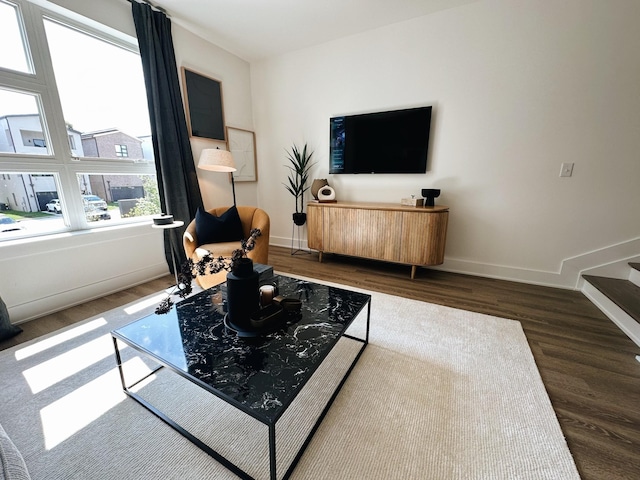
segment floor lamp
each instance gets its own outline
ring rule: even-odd
[[[232,154],[228,151],[218,148],[214,149],[203,149],[200,155],[198,166],[200,169],[218,172],[230,173],[231,177],[233,196],[233,204],[236,205],[235,186],[233,172],[237,171]]]

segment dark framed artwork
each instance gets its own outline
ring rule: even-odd
[[[183,82],[185,91],[187,120],[190,136],[226,141],[221,81],[200,74],[182,66]]]

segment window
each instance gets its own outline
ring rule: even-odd
[[[59,197],[58,178],[55,173],[3,172],[0,184],[0,213],[2,217],[11,219],[17,228],[10,231],[0,231],[0,241],[27,235],[39,235],[56,232],[65,228],[65,222],[62,216],[56,219],[48,212],[61,213],[59,206],[57,210],[51,202]]]
[[[41,97],[37,95],[0,88],[0,152],[43,155],[50,155],[52,152],[46,148],[45,133],[41,104]]]
[[[0,0],[0,46],[0,67],[26,73],[31,73],[32,69],[26,41],[21,24],[21,19],[17,5]]]
[[[118,157],[128,157],[128,153],[127,146],[125,145],[115,145],[115,150],[117,158]]]
[[[0,40],[4,46],[0,51],[0,204],[0,213],[20,226],[0,234],[0,241],[10,238],[100,227],[116,223],[136,222],[160,211],[142,67],[135,40],[126,41],[121,33],[112,34],[107,27],[97,30],[51,12],[28,0],[0,0]],[[119,65],[118,69],[111,69],[106,65]]]
[[[65,119],[76,130],[80,132],[83,149],[80,156],[88,157],[115,158],[129,157],[141,161],[145,160],[139,136],[149,135],[150,129],[147,103],[141,61],[138,54],[120,46],[51,19],[45,19],[44,24],[60,99]],[[117,69],[108,68],[107,65],[118,65]]]

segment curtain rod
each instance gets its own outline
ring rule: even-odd
[[[170,16],[165,9],[159,6],[153,5],[150,1],[146,0],[127,0],[129,3],[133,3],[135,1],[135,2],[149,5],[151,8],[164,14],[169,18],[170,18]]]

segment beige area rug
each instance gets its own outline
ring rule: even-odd
[[[372,294],[370,342],[292,475],[292,479],[573,479],[579,477],[519,322],[376,293]],[[155,296],[0,353],[0,422],[22,452],[33,479],[72,479],[231,479],[238,478],[122,392],[109,331],[152,312],[161,297]],[[240,419],[234,411],[168,373],[156,375],[139,390],[177,414],[187,425],[250,464],[248,469],[257,476],[266,472],[266,462],[259,459],[266,451],[265,427]],[[277,439],[285,464],[288,450],[298,445],[321,393],[312,384],[284,418]],[[318,382],[338,372],[353,348],[345,341],[318,375]],[[125,359],[132,368],[148,368],[129,350]]]

